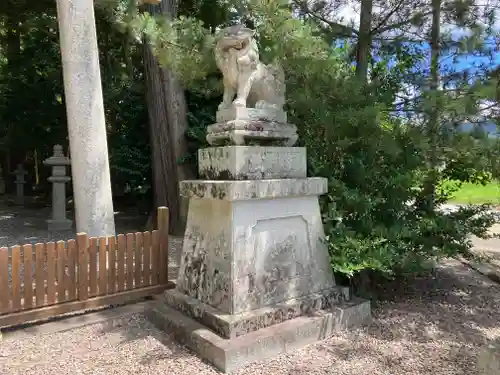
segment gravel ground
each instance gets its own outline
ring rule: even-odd
[[[15,245],[19,245],[41,243],[45,243],[51,241],[67,240],[76,238],[75,229],[59,232],[48,231],[46,221],[51,215],[51,208],[29,209],[18,207],[9,207],[0,203],[0,247],[9,247]],[[116,233],[127,233],[143,231],[142,226],[146,219],[132,215],[128,215],[124,213],[120,213],[115,216]],[[174,237],[170,237],[169,270],[169,279],[173,279],[178,266],[178,259],[180,255],[180,249],[182,245],[182,238]],[[36,265],[33,263],[32,273],[34,278]],[[23,272],[22,264],[20,272],[22,278]]]
[[[320,374],[357,375],[362,374],[383,375],[475,375],[475,361],[478,350],[487,340],[500,336],[500,286],[456,261],[450,261],[440,266],[433,276],[385,285],[379,291],[380,303],[373,309],[374,321],[371,326],[339,335],[323,342],[263,363],[253,365],[236,372],[237,375],[258,374],[281,375]],[[168,374],[172,375],[217,374],[215,370],[185,349],[174,343],[171,337],[157,330],[140,314],[64,332],[34,336],[16,340],[6,337],[0,347],[0,374],[18,375],[115,374]]]
[[[8,246],[41,243],[52,241],[75,239],[75,230],[71,230],[58,232],[51,232],[47,230],[47,225],[46,221],[51,215],[51,208],[29,209],[18,207],[11,207],[0,204],[0,246]],[[116,228],[118,233],[136,232],[141,226],[141,220],[136,216],[131,216],[124,214],[117,214],[115,217]]]

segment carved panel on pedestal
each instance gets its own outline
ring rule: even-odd
[[[235,280],[236,278],[235,312],[247,311],[305,295],[312,292],[318,285],[315,281],[320,280],[319,289],[331,286],[327,282],[323,283],[321,276],[321,269],[316,269],[316,255],[312,248],[311,243],[316,244],[316,239],[312,237],[318,234],[312,232],[308,222],[303,216],[290,216],[286,217],[260,220],[250,228],[250,233],[246,240],[246,254],[239,253],[240,258],[236,259]],[[316,271],[319,277],[313,275]]]

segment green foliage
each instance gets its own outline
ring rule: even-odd
[[[430,260],[469,254],[471,244],[468,236],[472,233],[484,235],[494,219],[485,212],[486,207],[467,208],[451,214],[435,211],[423,214],[414,204],[422,192],[422,171],[427,168],[428,142],[421,128],[401,125],[395,118],[384,115],[386,107],[395,99],[387,96],[387,90],[374,90],[360,86],[345,59],[344,51],[332,49],[311,25],[292,18],[288,9],[273,1],[256,1],[251,4],[262,46],[269,59],[278,58],[285,67],[287,74],[288,107],[291,121],[299,125],[302,144],[308,148],[309,171],[312,175],[326,177],[329,181],[329,193],[322,203],[327,245],[330,252],[333,270],[351,277],[364,270],[373,270],[390,275],[396,272],[410,272],[422,267]],[[462,181],[482,181],[489,175],[479,165],[482,159],[481,148],[475,150],[468,147],[443,157],[448,166],[440,179],[452,175]],[[406,59],[402,56],[396,73],[403,74],[412,68],[411,57]],[[447,192],[438,192],[435,197],[437,204],[447,200]],[[449,143],[448,137],[443,132],[441,144]],[[382,68],[379,63],[379,75],[385,76]],[[476,168],[466,168],[467,160]]]
[[[188,143],[188,157],[183,161],[189,163],[190,166],[194,175],[198,175],[198,167],[197,152],[199,148],[207,147],[209,146],[206,140],[206,127],[211,124],[215,123],[215,115],[220,99],[218,96],[210,97],[194,92],[187,92],[186,98],[188,105],[188,119],[189,127],[187,131],[186,136]]]
[[[497,180],[493,180],[486,184],[462,183],[458,183],[455,181],[446,181],[443,183],[446,187],[453,186],[453,190],[449,195],[451,201],[462,204],[485,204],[500,205],[500,182]]]

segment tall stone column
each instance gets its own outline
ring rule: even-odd
[[[106,236],[115,234],[115,230],[108,155],[105,121],[96,31],[93,0],[57,0],[57,4],[64,83],[70,145],[70,155],[72,163],[72,173],[75,207],[76,228],[78,232],[85,232],[92,236]]]

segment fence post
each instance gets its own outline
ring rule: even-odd
[[[88,268],[89,262],[88,257],[88,253],[89,239],[87,233],[77,233],[77,237],[76,240],[78,257],[77,278],[77,286],[78,300],[82,301],[88,299],[88,289],[89,281],[88,272],[89,272]]]
[[[159,268],[159,284],[168,284],[168,246],[169,224],[169,209],[166,207],[159,207],[157,213],[157,226],[159,233],[159,251],[160,255]]]

